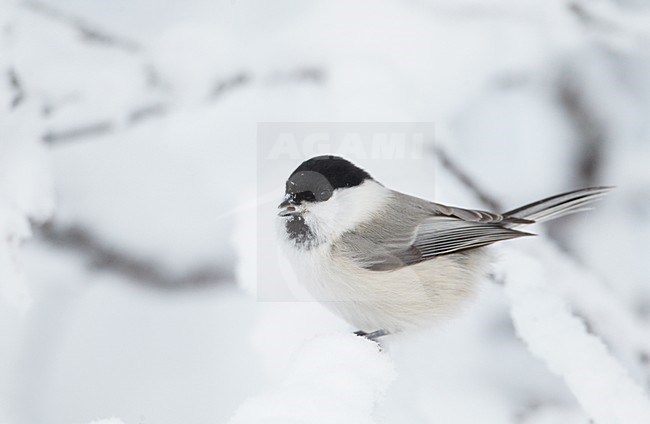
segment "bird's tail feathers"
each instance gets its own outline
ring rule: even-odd
[[[502,214],[506,217],[522,219],[537,222],[541,222],[553,219],[570,214],[591,209],[587,207],[590,203],[600,199],[608,193],[613,187],[594,187],[577,190],[554,196],[526,205]]]

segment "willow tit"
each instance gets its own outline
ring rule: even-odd
[[[495,242],[533,235],[515,228],[559,217],[582,209],[588,203],[606,194],[609,187],[586,188],[547,198],[502,214],[452,207],[428,201],[389,189],[373,179],[367,172],[342,158],[334,156],[318,156],[303,162],[290,176],[286,183],[286,195],[279,207],[280,235],[298,275],[315,298],[359,330],[358,334],[374,337],[428,326],[454,312],[475,290],[476,281],[489,270],[490,257],[485,247]]]

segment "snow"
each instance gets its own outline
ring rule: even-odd
[[[24,310],[29,304],[29,296],[23,278],[20,262],[19,245],[31,235],[29,220],[42,221],[50,215],[53,207],[53,198],[46,153],[43,147],[38,140],[38,119],[34,104],[21,105],[14,113],[0,108],[0,302],[11,305],[20,310]]]
[[[12,60],[17,52],[14,45],[15,35],[10,30],[18,6],[13,0],[2,3],[0,11],[0,27],[4,28],[0,40],[0,47],[4,51],[0,63],[0,72],[3,77],[0,86],[0,173],[0,304],[8,304],[19,310],[24,310],[28,307],[30,300],[23,278],[19,262],[19,245],[31,235],[29,220],[42,221],[50,215],[53,207],[53,198],[47,154],[40,142],[40,123],[38,105],[26,97],[22,83],[15,73]]]
[[[584,322],[572,315],[565,302],[545,281],[552,279],[563,280],[570,276],[557,271],[549,262],[545,266],[536,259],[534,251],[527,255],[510,251],[505,262],[505,289],[512,303],[512,316],[516,330],[534,355],[545,361],[552,371],[562,376],[575,396],[587,413],[597,423],[635,423],[650,422],[650,400],[647,393],[630,378],[629,374],[611,355],[602,340],[588,332]]]
[[[275,423],[343,423],[367,424],[379,422],[374,417],[375,408],[395,376],[393,366],[387,354],[381,352],[377,344],[369,340],[350,334],[336,334],[315,338],[308,342],[293,355],[290,368],[286,372],[282,381],[271,393],[254,397],[245,402],[237,411],[230,424]]]
[[[105,419],[92,421],[90,424],[125,424],[119,419],[115,418],[111,418],[109,419]]]
[[[334,413],[341,422],[426,423],[431,422],[529,424],[648,421],[650,298],[647,247],[650,243],[650,126],[650,51],[647,31],[650,8],[638,1],[447,0],[187,1],[164,5],[151,1],[61,0],[23,3],[0,1],[0,321],[0,423],[88,423],[100,417],[120,417],[124,423],[226,422],[230,419],[258,422],[286,417],[313,423]],[[541,237],[512,241],[500,255],[503,286],[486,279],[474,300],[456,317],[431,330],[385,339],[383,350],[350,334],[354,329],[305,295],[278,253],[273,223],[284,180],[300,159],[260,160],[259,122],[302,123],[321,132],[330,122],[377,123],[421,122],[435,126],[421,158],[408,164],[353,157],[386,186],[454,205],[483,208],[487,206],[432,153],[434,145],[444,150],[469,178],[506,209],[582,185],[617,185],[617,189],[591,211],[534,229]],[[24,95],[18,107],[9,106],[19,91]],[[8,77],[12,70],[21,89]]]
[[[178,293],[154,292],[127,279],[86,269],[78,259],[68,253],[51,261],[47,251],[30,246],[24,252],[30,263],[41,263],[40,268],[28,270],[28,281],[42,281],[43,285],[33,290],[34,304],[27,320],[12,323],[18,335],[5,334],[5,327],[0,327],[7,339],[15,340],[16,345],[2,352],[5,364],[21,369],[20,373],[6,371],[7,378],[0,383],[0,391],[6,386],[14,388],[10,398],[11,413],[21,412],[12,422],[38,422],[85,423],[99,417],[119,416],[125,423],[199,421],[205,416],[216,422],[225,422],[239,405],[265,383],[264,371],[249,343],[249,334],[241,330],[255,325],[256,311],[254,303],[229,285]]]

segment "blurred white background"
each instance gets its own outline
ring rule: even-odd
[[[313,303],[257,302],[255,298],[257,249],[277,249],[271,240],[259,240],[255,231],[258,170],[256,154],[257,122],[434,122],[437,137],[430,142],[432,170],[401,175],[391,168],[371,169],[386,185],[460,206],[506,210],[562,191],[598,184],[617,185],[617,190],[594,210],[535,230],[545,235],[513,246],[541,243],[572,266],[571,278],[552,281],[575,316],[585,321],[640,388],[650,387],[650,293],[648,255],[650,235],[650,5],[640,0],[275,0],[190,0],[162,3],[149,0],[0,0],[0,424],[79,424],[116,416],[127,424],[226,423],[242,402],[275,386],[296,348],[316,334],[353,331]],[[577,394],[517,337],[510,316],[510,303],[501,286],[486,280],[480,295],[459,318],[431,332],[397,340],[387,348],[398,375],[372,414],[379,423],[586,423],[590,414]],[[292,168],[275,172],[288,176]]]

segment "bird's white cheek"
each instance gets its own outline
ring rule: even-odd
[[[312,230],[317,239],[324,241],[331,240],[344,232],[348,230],[344,212],[340,205],[336,202],[329,203],[329,201],[313,205],[306,209],[304,216],[305,222]]]
[[[372,181],[368,181],[360,186],[336,191],[330,199],[324,202],[319,202],[308,205],[304,215],[305,221],[312,229],[315,234],[323,240],[330,241],[348,231],[352,230],[368,219],[377,211],[383,208],[388,199],[388,191],[382,186]]]

